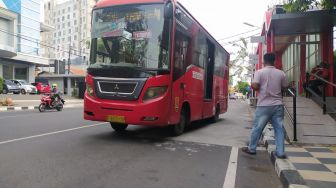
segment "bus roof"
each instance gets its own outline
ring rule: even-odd
[[[131,4],[148,3],[162,3],[165,1],[163,0],[100,0],[95,6],[94,8],[99,8],[113,6],[120,5]]]

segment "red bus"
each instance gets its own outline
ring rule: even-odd
[[[95,6],[92,13],[92,36],[90,58],[90,64],[87,70],[86,82],[87,86],[84,102],[84,116],[86,120],[110,122],[113,129],[117,131],[124,131],[129,124],[151,126],[171,126],[173,134],[178,135],[182,134],[186,125],[193,121],[208,118],[215,121],[219,118],[219,114],[226,112],[228,103],[229,54],[191,15],[183,6],[174,0],[101,0]]]

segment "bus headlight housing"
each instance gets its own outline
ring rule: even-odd
[[[167,86],[163,86],[159,87],[152,87],[148,88],[143,98],[143,101],[145,101],[157,98],[163,95],[167,90]]]
[[[86,86],[86,90],[89,95],[93,97],[94,95],[94,91],[91,85],[87,84]]]

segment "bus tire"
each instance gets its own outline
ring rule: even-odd
[[[179,122],[171,127],[172,129],[172,135],[174,136],[178,136],[182,134],[183,134],[183,133],[188,121],[187,118],[187,113],[185,108],[184,106],[181,110],[180,118]]]
[[[219,105],[217,105],[215,115],[214,116],[210,118],[210,122],[212,123],[216,123],[219,119],[220,109]]]
[[[110,123],[113,130],[114,128],[114,131],[118,132],[116,133],[121,133],[125,132],[127,127],[128,127],[128,124],[115,123],[111,122]]]

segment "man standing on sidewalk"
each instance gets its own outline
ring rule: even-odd
[[[253,127],[249,144],[249,146],[242,148],[243,153],[244,152],[252,155],[256,154],[256,150],[258,142],[261,136],[263,129],[270,120],[274,129],[276,146],[276,153],[275,153],[278,158],[285,158],[286,156],[284,150],[284,131],[283,124],[284,114],[284,110],[282,98],[282,90],[288,86],[284,72],[275,68],[274,66],[275,60],[275,54],[271,53],[266,53],[263,58],[264,62],[264,68],[255,72],[254,79],[251,86],[254,90],[259,92],[257,106],[255,114],[255,118],[253,123]]]

